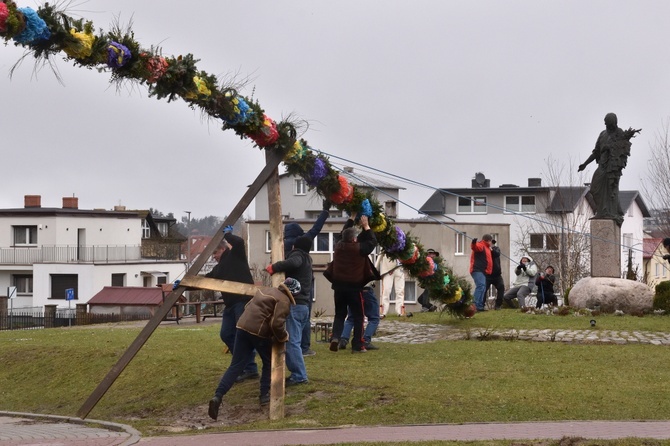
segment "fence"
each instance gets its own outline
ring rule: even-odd
[[[49,315],[41,311],[0,311],[0,330],[14,330],[37,329],[97,324],[144,320],[148,320],[151,315],[143,314],[109,314],[77,313],[73,311],[63,310],[65,311],[57,311]]]
[[[161,260],[175,260],[180,258],[180,245],[173,243],[148,243],[141,245],[111,245],[77,246],[44,245],[37,247],[16,247],[0,248],[0,264],[25,265],[31,265],[35,263],[103,263],[136,261],[144,259]]]

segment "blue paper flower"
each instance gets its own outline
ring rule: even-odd
[[[321,159],[317,158],[314,164],[314,168],[312,174],[305,179],[308,184],[313,187],[317,186],[326,175],[327,173],[325,162]]]
[[[246,102],[241,96],[237,96],[230,101],[233,105],[233,115],[230,117],[223,117],[224,122],[230,126],[241,124],[247,121],[253,113],[250,109],[249,105]]]
[[[25,8],[20,8],[16,9],[23,14],[25,19],[25,29],[18,35],[13,38],[17,43],[24,44],[29,44],[38,40],[49,40],[51,33],[47,26],[45,21],[37,15],[37,14],[30,6]]]
[[[371,217],[373,213],[372,207],[369,201],[369,199],[364,199],[361,204],[360,214],[369,217]]]
[[[396,242],[385,250],[388,252],[398,252],[403,250],[405,246],[406,241],[406,237],[404,232],[397,226],[395,226],[396,234]]]

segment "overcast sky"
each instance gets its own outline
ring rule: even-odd
[[[132,19],[135,38],[144,47],[161,45],[164,55],[194,54],[201,69],[222,78],[252,79],[242,94],[255,97],[275,121],[291,113],[311,123],[304,137],[315,149],[436,187],[468,187],[476,172],[483,172],[495,187],[504,183],[525,185],[528,177],[542,176],[548,156],[577,165],[589,156],[608,112],[617,113],[621,128],[641,128],[621,182],[621,189],[639,189],[646,170],[649,147],[670,115],[670,26],[670,1],[502,1],[404,0],[196,1],[176,3],[154,0],[74,0],[67,10],[70,16],[91,19],[97,29],[108,30],[118,16],[122,25]],[[59,207],[63,196],[79,196],[79,208],[110,208],[120,204],[132,209],[156,208],[180,218],[189,210],[192,217],[226,216],[264,165],[263,153],[230,131],[221,131],[219,122],[207,121],[180,100],[171,103],[148,97],[145,87],[117,89],[109,84],[110,74],[75,67],[57,57],[57,67],[64,85],[60,85],[49,68],[34,74],[34,61],[28,57],[9,79],[9,70],[24,52],[11,44],[0,49],[0,123],[3,159],[0,208],[22,207],[24,194],[41,194],[43,207]],[[409,189],[401,193],[401,200],[418,209],[434,191],[393,182]],[[400,206],[401,218],[416,215],[408,206]],[[18,6],[38,7],[36,2],[18,0]],[[592,162],[587,171],[589,179],[596,165]]]

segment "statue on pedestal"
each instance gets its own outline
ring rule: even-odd
[[[619,183],[622,171],[626,166],[630,152],[631,144],[630,140],[642,129],[633,129],[623,130],[617,126],[617,116],[613,113],[608,113],[604,120],[606,129],[600,133],[592,153],[586,161],[580,165],[578,171],[583,171],[589,163],[595,160],[598,166],[595,171],[591,183],[590,190],[596,206],[595,219],[609,219],[614,220],[620,228],[622,226],[624,214],[619,203]]]

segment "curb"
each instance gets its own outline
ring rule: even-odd
[[[38,414],[18,412],[0,411],[0,415],[3,415],[11,417],[19,417],[37,419],[43,419],[56,421],[75,424],[86,425],[95,424],[116,432],[126,432],[130,437],[118,446],[130,446],[139,442],[141,438],[141,433],[129,425],[99,420],[87,419],[83,419],[75,417],[71,417],[54,415]]]

